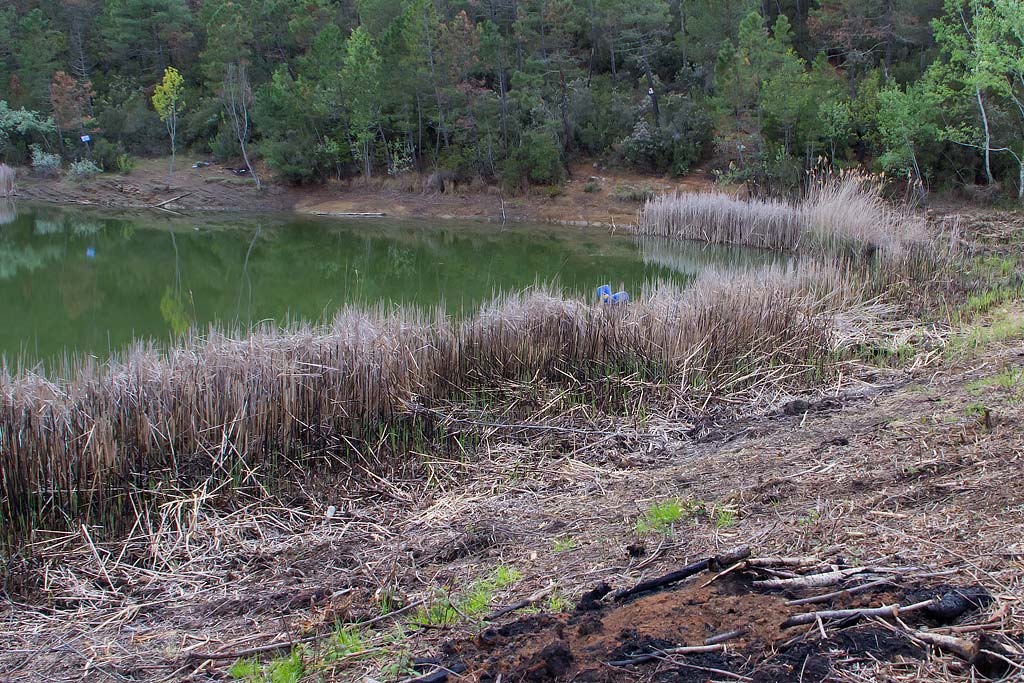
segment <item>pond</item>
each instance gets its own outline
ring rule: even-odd
[[[45,361],[67,353],[85,352],[103,357],[140,337],[165,342],[192,326],[204,328],[211,323],[245,327],[260,321],[323,320],[345,304],[410,304],[428,308],[441,304],[453,315],[469,313],[498,292],[523,289],[538,283],[554,283],[575,294],[590,295],[600,283],[636,292],[645,282],[661,278],[686,280],[708,266],[737,269],[777,261],[780,257],[769,252],[636,238],[595,228],[376,218],[345,219],[294,215],[221,214],[184,218],[154,213],[115,213],[8,202],[0,207],[0,353],[10,360]]]

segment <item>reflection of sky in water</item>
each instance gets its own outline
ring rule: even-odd
[[[596,286],[606,284],[635,293],[646,282],[659,279],[687,280],[708,265],[725,268],[759,265],[777,258],[765,252],[634,238],[592,229],[444,221],[346,220],[284,215],[219,215],[180,219],[148,214],[107,215],[89,210],[21,205],[15,218],[0,229],[0,352],[45,360],[70,349],[105,355],[139,337],[162,341],[193,326],[204,328],[212,322],[244,327],[263,320],[322,320],[346,304],[412,304],[426,309],[442,305],[454,316],[474,311],[497,292],[523,289],[539,283],[555,283],[576,295],[594,296]]]

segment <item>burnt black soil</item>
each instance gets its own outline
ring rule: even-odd
[[[745,676],[758,683],[798,681],[813,683],[830,680],[835,660],[851,656],[870,657],[880,661],[922,658],[927,653],[904,633],[873,623],[848,622],[823,624],[827,639],[816,625],[783,629],[782,622],[796,613],[826,609],[871,607],[896,602],[904,605],[938,596],[937,608],[900,617],[906,624],[931,626],[952,621],[988,603],[989,594],[975,588],[913,586],[842,597],[840,603],[797,606],[786,605],[787,595],[762,593],[752,588],[749,578],[739,574],[704,587],[707,576],[621,604],[609,605],[599,599],[608,591],[600,586],[586,596],[575,613],[529,616],[504,625],[487,628],[476,639],[446,643],[442,660],[449,667],[467,667],[459,681],[555,683],[608,683],[625,680],[647,680],[668,683],[695,683],[723,677],[723,672]],[[682,646],[702,645],[709,637],[743,629],[743,634],[728,641],[726,650],[686,655],[665,655],[663,651]],[[628,660],[651,654],[657,655],[646,661],[623,665]]]

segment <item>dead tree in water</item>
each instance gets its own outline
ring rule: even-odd
[[[13,169],[5,164],[0,164],[0,197],[13,197],[15,193],[15,173]]]

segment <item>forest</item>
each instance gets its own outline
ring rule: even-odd
[[[43,173],[65,162],[89,162],[106,171],[130,171],[133,159],[181,150],[264,164],[278,177],[294,185],[347,177],[443,169],[461,179],[500,183],[510,190],[560,183],[573,159],[595,159],[648,173],[682,175],[707,162],[719,177],[768,190],[792,188],[816,165],[861,166],[909,179],[919,193],[965,186],[979,193],[1021,195],[1024,186],[1024,6],[1013,0],[243,0],[13,0],[0,13],[0,149],[6,162],[33,163]]]

